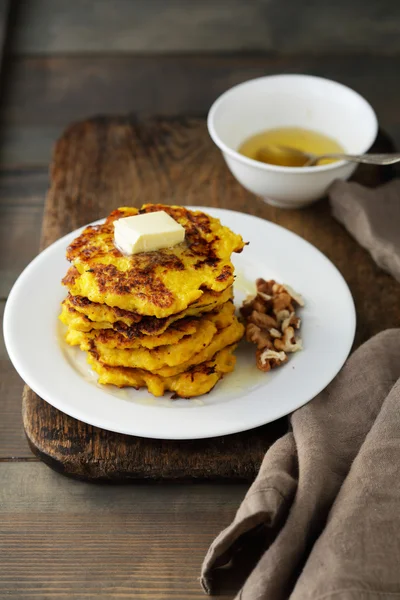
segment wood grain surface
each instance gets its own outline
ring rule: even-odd
[[[0,298],[6,298],[17,276],[31,260],[38,248],[43,211],[43,206],[39,205],[32,205],[21,210],[17,205],[3,206],[1,211],[0,230],[0,254],[2,257],[0,270],[2,276],[0,280]],[[10,253],[6,253],[10,246],[16,250]]]
[[[28,170],[12,172],[2,172],[0,176],[0,400],[1,406],[0,429],[0,460],[33,460],[22,426],[20,399],[23,383],[9,360],[1,333],[5,301],[12,286],[20,273],[38,252],[45,194],[48,187],[48,179],[46,171],[32,172]]]
[[[299,211],[284,211],[267,205],[243,189],[230,175],[219,152],[209,138],[204,121],[200,119],[154,119],[142,122],[127,119],[98,118],[73,125],[57,143],[51,170],[51,185],[46,204],[41,243],[42,249],[67,232],[107,214],[112,209],[122,205],[140,205],[145,202],[159,201],[176,204],[217,206],[250,213],[282,225],[299,234],[322,250],[337,266],[349,284],[356,302],[358,317],[356,345],[383,329],[398,325],[400,321],[399,293],[400,285],[376,267],[366,251],[361,248],[330,215],[328,202],[324,201]],[[267,447],[285,428],[284,420],[249,432],[211,440],[180,442],[156,441],[129,437],[100,430],[81,423],[56,410],[26,388],[23,401],[23,418],[26,433],[34,452],[52,466],[66,474],[88,479],[173,478],[213,478],[250,479],[254,477]],[[357,176],[365,183],[376,184],[378,170],[360,169]],[[379,149],[390,149],[390,143],[381,135]]]
[[[103,486],[87,484],[62,477],[39,463],[0,463],[0,598],[18,600],[95,600],[101,599],[148,600],[182,600],[205,599],[199,580],[201,562],[210,543],[223,527],[231,521],[246,490],[244,485],[199,484],[195,485],[147,484],[132,486]],[[233,591],[217,597],[222,600],[233,598]]]
[[[365,51],[388,54],[400,50],[400,7],[396,0],[339,0],[333,2],[310,0],[283,2],[276,0],[228,0],[190,0],[190,11],[185,0],[86,0],[75,2],[68,0],[12,0],[19,8],[13,31],[12,51],[20,54],[133,52],[142,53],[167,52],[218,52],[263,50],[267,52],[294,53],[304,52],[319,53],[330,51],[349,54]]]
[[[26,170],[9,173],[3,172],[0,177],[0,299],[6,299],[11,288],[19,274],[38,252],[39,246],[45,194],[48,187],[48,179],[46,171],[32,172]]]
[[[48,166],[53,144],[69,123],[96,114],[134,114],[144,118],[159,114],[171,116],[179,115],[204,116],[215,99],[229,87],[254,77],[283,73],[306,73],[333,79],[353,88],[367,98],[377,113],[381,125],[400,147],[400,112],[397,107],[400,94],[400,78],[396,77],[399,61],[398,56],[381,56],[368,54],[344,55],[324,55],[318,53],[311,55],[248,55],[244,54],[224,55],[167,55],[47,56],[9,58],[5,66],[3,91],[0,114],[0,164],[4,167]]]
[[[0,334],[0,392],[1,406],[0,429],[0,460],[19,458],[32,458],[23,429],[21,421],[21,408],[20,399],[23,388],[23,383],[13,367],[8,357],[4,344],[3,338]],[[0,300],[0,324],[3,320],[4,308],[5,302]]]

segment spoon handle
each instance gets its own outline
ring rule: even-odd
[[[337,153],[333,153],[331,154],[326,154],[314,157],[309,160],[304,166],[311,166],[317,164],[320,160],[325,159],[332,158],[345,160],[350,162],[354,162],[367,164],[384,165],[388,165],[400,162],[400,153],[384,154],[374,154],[356,155],[352,155]]]

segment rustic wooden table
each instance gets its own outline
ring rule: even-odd
[[[119,598],[185,600],[204,597],[198,582],[201,561],[212,539],[232,518],[247,488],[246,484],[137,484],[129,486],[101,486],[73,481],[53,472],[31,454],[23,432],[21,416],[22,382],[9,362],[2,338],[0,342],[0,598]],[[9,62],[1,109],[0,238],[0,318],[12,284],[25,265],[34,257],[38,250],[45,194],[48,186],[47,166],[51,144],[68,122],[98,112],[116,113],[134,110],[142,114],[204,114],[211,101],[229,85],[261,74],[285,71],[311,72],[339,79],[365,93],[377,108],[385,128],[399,138],[398,94],[386,92],[399,84],[394,75],[398,64],[394,57],[369,57],[369,68],[365,70],[363,56],[279,58],[222,56],[215,60],[206,57],[79,57],[75,56],[48,58],[20,55]],[[373,321],[365,323],[363,337],[379,329],[379,305]],[[384,315],[384,324],[399,325],[389,316],[397,311],[394,295],[389,314]],[[143,81],[159,81],[163,94],[155,94],[152,86],[143,86]],[[379,286],[391,286],[388,277],[376,271]],[[316,210],[324,222],[325,209],[319,206]],[[197,75],[192,86],[186,85],[195,71]],[[365,306],[366,313],[373,315],[374,307]],[[231,598],[229,593],[220,598]]]

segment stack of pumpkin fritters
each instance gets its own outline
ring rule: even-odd
[[[148,204],[139,209],[128,207],[116,209],[101,226],[89,226],[67,249],[67,258],[73,264],[62,282],[70,291],[62,306],[61,321],[69,327],[65,339],[69,345],[77,345],[88,353],[88,362],[97,373],[99,383],[138,388],[145,387],[156,396],[162,396],[167,389],[180,397],[193,397],[209,392],[221,377],[234,369],[235,359],[233,352],[244,331],[235,315],[232,289],[234,269],[230,259],[232,252],[240,252],[244,246],[242,238],[213,218],[204,213],[174,206]],[[114,221],[120,218],[164,210],[185,228],[185,241],[171,248],[125,256],[114,245]]]

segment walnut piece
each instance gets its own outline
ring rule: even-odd
[[[284,309],[284,310],[278,312],[276,315],[277,320],[280,325],[286,320],[289,318],[290,318],[290,313],[288,310]]]
[[[267,281],[261,278],[256,280],[257,295],[247,297],[240,310],[246,324],[245,335],[247,341],[255,344],[257,348],[256,355],[256,363],[258,368],[265,372],[282,365],[288,360],[288,354],[302,350],[302,340],[294,334],[300,328],[301,320],[296,314],[296,307],[305,305],[301,295],[296,292],[288,285],[278,283],[274,280]]]
[[[273,349],[274,348],[271,336],[269,334],[266,330],[263,330],[254,323],[249,322],[246,326],[245,334],[247,341],[251,342],[257,345],[257,348],[260,350],[267,348]]]
[[[249,322],[253,323],[260,327],[267,329],[273,328],[277,328],[278,324],[276,320],[271,316],[260,312],[255,310],[251,314],[248,318]]]
[[[281,331],[278,330],[274,328],[272,328],[269,330],[269,334],[274,338],[280,338],[282,335]]]
[[[267,296],[272,296],[273,294],[273,286],[277,283],[273,280],[271,280],[267,281],[259,277],[256,281],[256,286],[257,292],[259,292],[269,295]]]
[[[277,350],[282,351],[288,353],[292,353],[298,351],[302,349],[302,342],[300,338],[295,338],[294,328],[290,327],[287,327],[283,334],[282,338],[274,340],[274,346]]]
[[[291,297],[288,293],[284,292],[279,292],[274,296],[272,300],[273,309],[274,315],[283,310],[287,310],[293,313],[294,309],[291,303]]]
[[[258,291],[257,295],[263,300],[266,302],[267,302],[272,299],[272,296],[260,291]]]
[[[300,317],[296,317],[295,313],[293,312],[281,322],[281,328],[283,332],[290,326],[292,326],[299,330],[301,322]]]
[[[273,360],[277,362],[283,362],[287,360],[287,356],[286,356],[285,352],[281,351],[277,352],[269,349],[264,350],[260,355],[260,359],[263,364],[268,360]]]
[[[256,355],[256,363],[258,368],[263,371],[266,372],[281,365],[287,361],[288,359],[287,355],[283,352],[278,352],[268,349],[263,350],[257,350]]]
[[[259,313],[266,313],[266,311],[267,307],[265,301],[264,301],[257,295],[254,301],[253,302],[253,311],[255,311]]]
[[[243,317],[246,318],[252,313],[254,301],[256,297],[255,295],[251,296],[247,296],[247,297],[242,304],[240,311]]]

